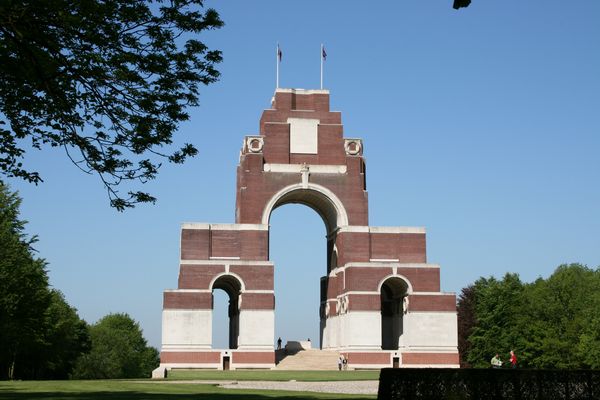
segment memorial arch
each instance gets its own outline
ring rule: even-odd
[[[269,259],[269,220],[273,209],[289,203],[303,204],[315,210],[327,226],[327,272],[321,279],[321,314],[322,349],[336,351],[345,356],[350,368],[378,368],[396,365],[404,367],[458,367],[456,312],[456,294],[440,292],[440,267],[426,262],[426,229],[418,227],[373,227],[368,224],[368,195],[366,185],[366,167],[361,139],[343,137],[342,113],[329,110],[329,92],[325,90],[277,89],[270,108],[263,111],[259,125],[259,134],[244,137],[237,171],[236,214],[234,224],[183,223],[181,230],[181,249],[178,288],[164,291],[161,369],[184,368],[275,368],[274,335],[274,265]],[[230,349],[214,349],[212,345],[212,292],[216,287],[225,290],[230,298]]]

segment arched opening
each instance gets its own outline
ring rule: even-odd
[[[323,297],[320,290],[323,283],[323,278],[327,276],[327,248],[325,227],[320,216],[308,208],[296,205],[289,205],[277,209],[273,214],[271,221],[269,245],[270,253],[269,258],[275,263],[274,280],[276,302],[275,313],[275,340],[281,337],[284,345],[290,341],[311,341],[310,348],[320,348],[322,335],[319,314]]]
[[[222,290],[228,296],[227,311],[228,326],[227,343],[227,348],[232,349],[237,349],[238,345],[239,329],[239,314],[240,296],[242,288],[241,282],[234,275],[222,275],[215,280],[212,285],[213,299],[213,327],[216,320],[223,319],[214,315],[215,305],[215,298],[222,301],[222,296],[215,296],[215,290]],[[219,348],[224,341],[220,337],[214,337],[217,335],[224,335],[223,331],[219,329],[213,329],[213,344],[219,344]]]
[[[348,218],[345,208],[339,198],[327,188],[308,182],[289,186],[276,193],[266,205],[263,214],[262,224],[270,224],[269,259],[275,262],[276,328],[276,339],[280,336],[278,332],[284,320],[280,311],[285,308],[280,300],[283,293],[289,294],[287,287],[298,288],[303,292],[294,301],[294,307],[302,306],[302,310],[293,311],[289,313],[292,318],[298,312],[308,312],[306,319],[299,316],[292,321],[288,320],[284,323],[296,324],[300,321],[319,318],[319,324],[310,327],[313,333],[303,335],[299,332],[306,332],[305,326],[291,332],[289,336],[282,340],[306,340],[311,337],[311,348],[323,348],[324,332],[327,328],[327,317],[325,311],[329,281],[328,276],[330,271],[337,267],[337,250],[335,246],[336,237],[339,227],[348,225]],[[277,255],[280,245],[276,242],[282,237],[271,222],[273,211],[286,204],[300,204],[308,207],[316,212],[320,218],[309,212],[303,207],[292,207],[296,216],[287,217],[291,222],[290,226],[292,246],[287,254]],[[293,282],[285,284],[279,281],[286,264],[305,263],[291,268],[295,272],[303,272],[294,278]],[[325,232],[313,227],[325,225]],[[309,222],[313,226],[308,231],[304,230]],[[307,267],[311,267],[310,274],[306,275]],[[318,342],[315,338],[314,333],[318,333]],[[310,277],[310,282],[302,280]],[[321,240],[326,236],[326,241]],[[286,271],[286,276],[291,274]],[[284,210],[285,215],[289,212]]]
[[[345,209],[342,203],[336,195],[328,189],[319,185],[309,183],[305,185],[299,184],[289,186],[276,193],[266,205],[263,213],[262,224],[269,224],[272,211],[284,204],[303,204],[315,210],[321,217],[326,226],[328,235],[333,235],[338,227],[348,225],[348,217]]]
[[[400,278],[396,277],[391,277],[384,281],[381,287],[381,318],[382,350],[397,350],[399,347],[399,342],[400,338],[403,333],[403,317],[406,310],[406,306],[408,290],[408,286],[407,282]]]

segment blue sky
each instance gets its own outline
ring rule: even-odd
[[[100,181],[77,170],[59,149],[28,153],[27,163],[41,172],[45,182],[37,187],[10,178],[6,181],[23,196],[22,216],[29,221],[28,232],[39,235],[38,251],[49,263],[50,280],[89,323],[110,312],[126,312],[139,321],[151,345],[160,345],[162,290],[177,286],[180,223],[185,222],[234,222],[235,172],[243,136],[257,133],[260,114],[270,103],[275,84],[275,45],[279,41],[283,51],[281,87],[319,88],[319,44],[326,45],[325,88],[330,90],[332,109],[341,111],[346,137],[364,138],[371,225],[427,227],[428,261],[441,264],[442,290],[456,292],[479,277],[517,272],[525,282],[549,275],[561,263],[580,262],[596,268],[600,260],[600,2],[544,0],[474,1],[468,9],[452,10],[452,0],[379,2],[335,1],[205,2],[218,10],[227,26],[202,37],[210,47],[222,50],[221,81],[202,90],[201,106],[191,111],[191,120],[181,126],[177,142],[195,142],[201,154],[183,166],[165,165],[157,179],[144,187],[158,197],[158,204],[118,213],[110,208]],[[318,278],[325,273],[325,229],[317,214],[306,207],[287,205],[272,215],[271,257],[276,264],[276,335],[288,340],[318,338]],[[216,318],[217,345],[225,343],[223,318]],[[224,296],[217,295],[217,312],[224,315]]]

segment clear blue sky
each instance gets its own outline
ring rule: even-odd
[[[479,277],[517,272],[525,282],[547,276],[561,263],[580,262],[596,268],[600,263],[600,1],[592,0],[568,2],[556,0],[474,0],[469,9],[452,10],[452,0],[377,2],[339,1],[248,1],[205,2],[219,11],[227,26],[203,37],[211,47],[223,50],[222,80],[202,91],[201,106],[193,110],[190,122],[181,126],[178,142],[191,141],[201,150],[198,157],[182,166],[165,165],[157,180],[144,187],[159,197],[158,204],[120,213],[111,210],[99,180],[79,172],[58,149],[28,154],[27,163],[41,172],[45,182],[37,187],[12,179],[7,182],[23,196],[22,217],[29,220],[28,231],[39,235],[38,251],[48,260],[50,281],[90,323],[110,312],[126,312],[140,322],[151,345],[160,345],[162,290],[177,286],[180,222],[234,222],[235,170],[244,135],[256,134],[261,110],[268,108],[275,84],[275,45],[278,40],[282,45],[281,87],[319,88],[319,44],[326,45],[325,87],[331,91],[332,109],[341,111],[346,137],[363,137],[367,162],[371,225],[427,227],[428,261],[441,264],[442,290],[456,292]],[[287,339],[318,339],[318,278],[325,273],[325,228],[316,213],[306,207],[289,205],[275,211],[272,218],[271,258],[276,262],[276,335]],[[217,296],[217,310],[224,315],[223,296]],[[223,337],[224,323],[218,319],[216,335]]]

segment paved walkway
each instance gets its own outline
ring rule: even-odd
[[[216,384],[223,388],[232,389],[244,389],[277,390],[300,391],[313,392],[352,394],[377,394],[379,382],[375,380],[371,381],[338,381],[316,382],[294,381],[230,381],[200,380],[187,380],[185,381],[154,381],[158,383],[173,384]]]

